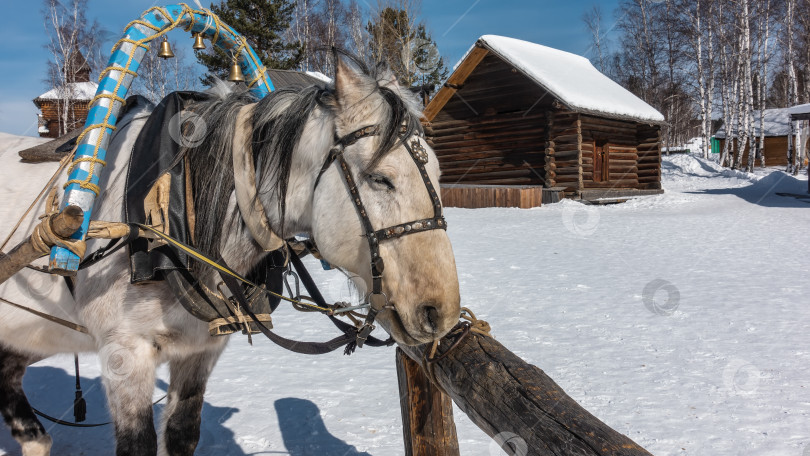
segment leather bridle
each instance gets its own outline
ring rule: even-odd
[[[369,246],[372,277],[372,291],[367,298],[367,302],[370,306],[365,320],[357,335],[357,346],[362,347],[371,332],[375,329],[374,322],[378,313],[388,305],[388,299],[382,290],[382,282],[384,267],[384,261],[380,254],[379,243],[411,234],[437,229],[446,229],[447,225],[442,212],[442,208],[438,193],[431,182],[425,166],[428,160],[428,153],[420,141],[419,135],[414,134],[409,138],[403,137],[408,130],[403,127],[398,140],[405,146],[416,165],[430,197],[434,211],[433,217],[416,220],[376,230],[375,231],[359,193],[356,181],[344,156],[345,148],[354,144],[361,139],[378,135],[380,130],[379,126],[367,126],[341,137],[336,137],[335,145],[331,148],[315,182],[316,189],[323,174],[334,162],[338,163],[362,226]]]

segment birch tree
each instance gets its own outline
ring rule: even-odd
[[[602,29],[603,16],[601,8],[597,5],[593,5],[593,7],[585,12],[581,18],[591,38],[591,43],[590,52],[594,59],[597,67],[603,74],[605,71],[604,39]]]
[[[757,90],[759,105],[759,128],[760,134],[756,149],[760,160],[760,166],[765,167],[765,157],[764,153],[765,135],[765,121],[766,95],[768,84],[768,66],[770,59],[769,47],[770,43],[771,19],[771,0],[765,0],[765,4],[763,10],[759,16],[759,35],[758,76]]]

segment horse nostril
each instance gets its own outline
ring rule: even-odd
[[[436,331],[439,325],[439,313],[436,307],[430,306],[429,305],[424,307],[427,322],[430,327],[432,331]]]

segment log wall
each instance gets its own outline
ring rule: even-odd
[[[49,132],[40,134],[41,137],[55,138],[59,137],[59,107],[56,100],[43,100],[37,99],[36,103],[42,114]],[[88,112],[89,101],[76,101],[69,108],[69,124],[66,133],[84,125]]]
[[[580,133],[580,114],[564,110],[562,111],[550,111],[548,115],[549,134],[546,144],[546,151],[547,159],[546,168],[548,187],[565,187],[566,191],[575,191],[581,189],[583,176],[582,171],[582,137]]]
[[[441,164],[443,183],[462,184],[471,184],[544,185],[544,173],[545,117],[541,114],[523,116],[519,113],[491,116],[478,116],[461,120],[435,121],[431,124],[433,135],[430,139]]]
[[[638,189],[661,189],[661,155],[660,126],[639,124],[637,127],[638,179]]]
[[[529,208],[541,206],[543,193],[541,186],[505,186],[483,185],[459,185],[443,184],[441,188],[442,204],[447,207],[477,208],[492,207],[506,207]]]

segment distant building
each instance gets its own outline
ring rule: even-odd
[[[482,36],[456,67],[451,76],[426,107],[424,117],[427,135],[440,162],[443,201],[449,206],[474,207],[499,206],[532,207],[561,197],[586,199],[613,198],[662,192],[660,177],[660,128],[664,121],[662,114],[600,72],[583,57],[537,44],[501,36]]]
[[[800,152],[806,151],[808,146],[808,134],[802,135],[798,130],[791,132],[789,108],[778,108],[774,109],[765,109],[764,114],[764,128],[765,138],[763,151],[765,166],[786,166],[788,162],[788,150],[790,142],[796,143]],[[722,126],[717,131],[714,136],[713,152],[722,152],[728,135],[726,127]],[[760,144],[760,114],[758,110],[753,112],[754,144]],[[732,145],[729,153],[736,155],[739,149],[738,139],[739,133],[732,129]],[[744,149],[741,163],[744,165],[748,162],[749,140]],[[755,164],[759,166],[760,162],[758,157]]]
[[[90,81],[90,68],[86,60],[79,51],[75,51],[71,68],[78,68],[65,86],[52,89],[35,98],[33,102],[41,112],[38,116],[38,132],[40,137],[55,138],[84,125],[88,112],[88,105],[96,93],[99,84]],[[67,125],[65,131],[60,131],[60,118],[66,108],[67,112]]]

